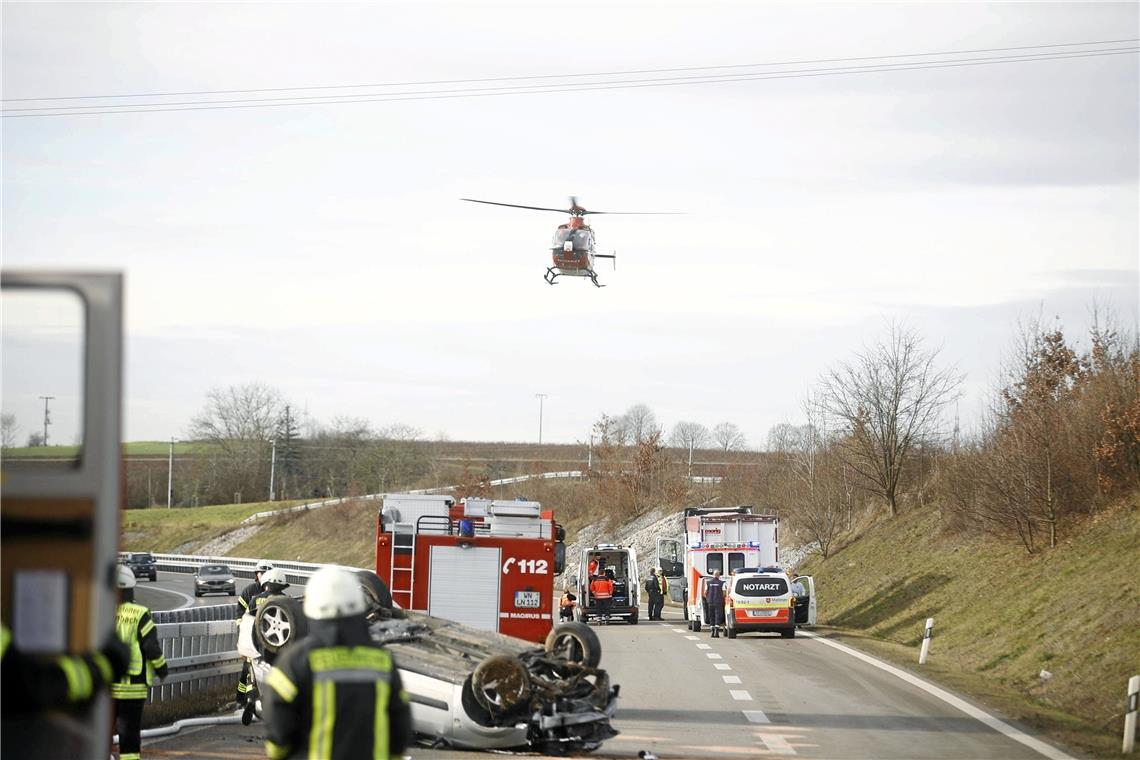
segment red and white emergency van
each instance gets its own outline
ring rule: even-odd
[[[389,585],[395,605],[538,643],[544,642],[553,625],[554,575],[563,571],[565,552],[563,529],[555,523],[552,512],[533,501],[468,499],[458,502],[448,495],[386,494],[379,512],[376,537],[376,574]]]
[[[744,568],[776,565],[779,555],[778,532],[779,518],[774,513],[754,514],[751,505],[720,508],[693,507],[684,510],[684,537],[657,539],[657,563],[674,586],[681,589],[685,617],[691,629],[704,619],[702,602],[703,580],[718,569],[726,580],[732,571]]]

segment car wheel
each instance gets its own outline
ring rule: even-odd
[[[698,634],[701,630],[702,625],[700,619],[695,618],[692,622],[692,631]]]
[[[201,592],[197,591],[195,591],[195,594],[194,594],[196,598],[200,598],[202,596]]]
[[[733,627],[730,626],[726,628],[727,633],[727,637],[734,640],[737,636],[737,630]]]
[[[228,595],[232,597],[235,596],[235,591],[234,589],[230,589],[228,593]]]
[[[583,623],[566,623],[554,627],[547,636],[544,647],[546,652],[567,661],[593,668],[599,665],[601,657],[601,645],[596,633]]]
[[[390,590],[385,582],[374,572],[366,570],[361,570],[356,573],[370,608],[369,613],[374,612],[376,608],[392,610],[393,604]]]
[[[477,666],[471,677],[471,685],[476,701],[493,716],[505,716],[528,704],[531,692],[530,677],[524,664],[516,656],[498,655],[487,658]]]
[[[683,619],[688,622],[689,619],[689,612],[688,608],[687,603],[682,603],[683,615]]]
[[[157,577],[156,573],[149,575],[149,580],[152,582],[156,582],[157,578]]]
[[[259,650],[271,653],[278,653],[289,643],[304,637],[307,633],[307,620],[303,614],[300,602],[290,597],[282,595],[268,598],[257,610],[254,628],[254,637]]]
[[[639,620],[639,610],[634,610],[632,614],[628,618],[629,624],[634,625],[638,624]]]
[[[794,624],[791,628],[780,631],[782,638],[795,638],[795,629]]]

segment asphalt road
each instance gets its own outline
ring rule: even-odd
[[[732,640],[691,633],[676,611],[666,610],[666,621],[595,627],[604,645],[602,664],[621,687],[619,709],[613,724],[621,733],[592,755],[601,758],[636,758],[643,749],[661,758],[766,758],[771,757],[899,759],[936,758],[1012,759],[1068,756],[1030,736],[1023,740],[1038,745],[1037,749],[1016,740],[962,710],[976,709],[964,701],[961,709],[924,689],[919,678],[914,684],[895,674],[838,648],[825,639],[801,635],[789,641],[772,634],[748,634]],[[176,736],[144,741],[147,757],[212,758],[263,758],[262,729],[257,723],[249,727],[233,725],[186,729]],[[414,747],[409,755],[423,758],[473,757],[475,753]]]
[[[193,575],[159,571],[155,583],[143,578],[136,579],[135,597],[137,602],[146,606],[153,611],[171,610],[199,606],[208,606],[232,603],[236,603],[238,597],[221,594],[212,594],[195,599],[193,579]],[[236,594],[240,592],[251,580],[243,578],[236,578]],[[301,589],[291,589],[291,595],[299,595]]]

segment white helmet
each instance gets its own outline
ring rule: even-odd
[[[283,587],[289,586],[285,571],[280,568],[272,568],[263,572],[260,581],[262,585],[273,584]]]
[[[269,570],[273,569],[274,565],[269,561],[265,559],[261,559],[256,562],[255,568],[255,573],[263,573]]]
[[[365,614],[367,607],[364,592],[357,577],[352,573],[342,568],[327,566],[321,568],[312,575],[307,584],[303,607],[304,614],[311,620],[327,620]]]
[[[128,567],[124,565],[119,565],[117,573],[116,584],[118,589],[133,589],[136,585],[136,580],[133,571]]]

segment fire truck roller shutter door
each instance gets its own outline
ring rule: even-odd
[[[428,614],[452,620],[486,630],[497,631],[499,627],[499,609],[501,549],[494,547],[431,546],[431,561]]]

